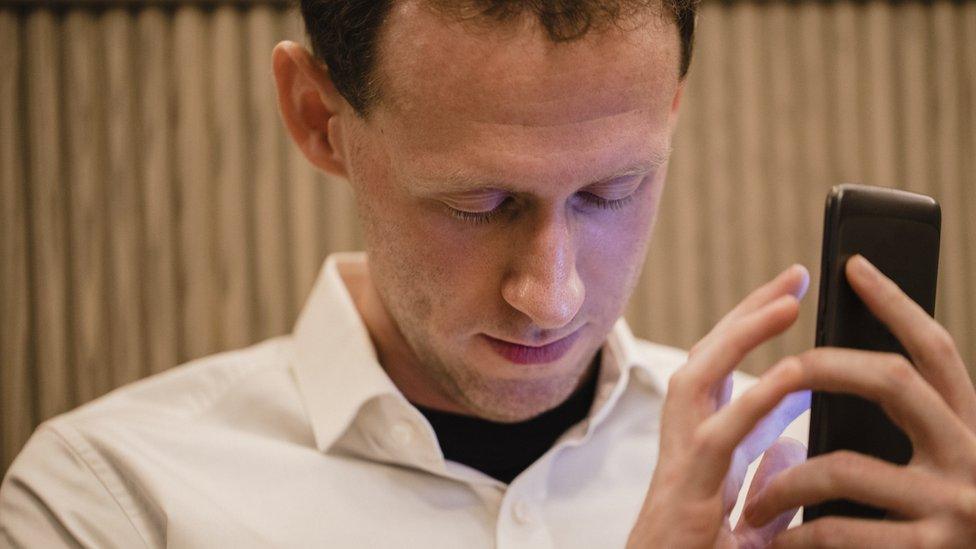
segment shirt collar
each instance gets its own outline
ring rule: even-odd
[[[334,253],[327,258],[293,332],[295,356],[294,372],[297,378],[298,388],[308,412],[317,446],[320,451],[326,451],[355,419],[362,406],[372,399],[385,395],[403,396],[380,365],[367,329],[340,274],[340,265],[364,263],[366,259],[364,252]]]
[[[609,351],[610,357],[604,356],[601,377],[605,375],[610,379],[615,379],[624,376],[632,376],[661,395],[665,395],[667,383],[666,374],[655,364],[649,363],[645,354],[640,351],[638,340],[633,334],[626,320],[622,316],[617,321],[608,335],[604,350]]]
[[[299,391],[309,416],[317,448],[326,452],[354,422],[367,403],[379,397],[389,397],[412,410],[413,415],[423,417],[403,396],[379,363],[376,352],[366,327],[340,274],[344,267],[362,267],[367,260],[365,252],[332,253],[326,260],[293,331],[295,359],[293,367]],[[663,374],[642,359],[638,344],[625,320],[621,317],[613,326],[604,345],[598,381],[598,393],[591,413],[590,430],[604,419],[632,377],[663,396],[666,384]]]

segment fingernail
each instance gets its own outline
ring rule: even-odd
[[[798,300],[802,300],[809,288],[810,277],[809,272],[804,266],[798,264],[793,268],[798,268],[802,270],[803,276],[803,281],[795,294],[795,295]]]

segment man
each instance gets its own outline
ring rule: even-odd
[[[920,370],[891,355],[824,348],[785,359],[732,401],[731,373],[744,354],[792,325],[809,279],[804,269],[792,266],[738,305],[687,354],[634,339],[620,317],[642,265],[663,186],[690,50],[694,6],[652,2],[358,1],[302,3],[317,57],[290,41],[277,45],[273,58],[282,116],[295,142],[314,166],[350,181],[365,230],[368,254],[330,256],[292,336],[193,363],[119,391],[40,427],[4,481],[0,520],[7,543],[24,545],[173,546],[728,547],[776,544],[878,546],[971,544],[976,538],[976,397],[954,345],[944,330],[866,263],[853,259],[846,270],[854,289],[905,344]],[[880,401],[916,443],[913,463],[903,468],[845,454],[803,462],[803,447],[777,435],[803,408],[806,388],[853,392]],[[784,531],[796,507],[842,496],[891,509],[905,520],[884,523],[827,519]],[[748,463],[765,451],[740,525],[728,524]]]

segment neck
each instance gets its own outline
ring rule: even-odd
[[[385,306],[373,282],[367,265],[364,269],[347,270],[340,273],[365,324],[377,354],[380,364],[401,393],[411,402],[431,409],[454,413],[470,415],[474,413],[455,401],[444,392],[437,380],[428,375],[422,363],[393,320]]]

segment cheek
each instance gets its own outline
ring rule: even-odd
[[[661,192],[662,183],[655,181],[640,193],[635,202],[624,211],[612,213],[619,216],[616,223],[593,223],[580,246],[579,268],[586,284],[587,300],[592,296],[608,307],[616,307],[627,300],[637,280],[645,258]]]
[[[489,242],[479,241],[476,247],[472,247],[472,236],[458,229],[456,222],[447,215],[405,193],[391,190],[370,198],[370,204],[379,205],[371,211],[367,240],[369,248],[382,272],[376,274],[389,281],[394,281],[396,296],[390,297],[402,302],[414,318],[425,320],[431,331],[461,329],[479,321],[472,312],[490,310],[494,276],[493,246]]]

